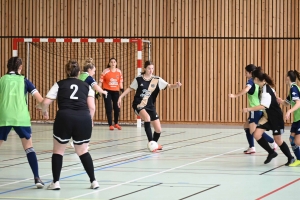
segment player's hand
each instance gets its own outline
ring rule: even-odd
[[[107,98],[108,92],[104,90],[103,90],[102,94],[103,94],[105,98]]]
[[[288,110],[285,116],[285,119],[287,120],[291,119],[290,118],[291,113],[290,110]]]
[[[101,98],[100,97],[100,93],[96,92],[95,97],[97,99]]]
[[[49,119],[49,115],[48,111],[44,111],[43,114],[44,119],[48,120]]]
[[[41,111],[42,109],[41,103],[40,103],[35,106],[38,111]]]
[[[243,108],[242,111],[244,113],[248,113],[249,112],[248,108]]]
[[[122,99],[120,98],[119,97],[117,104],[118,102],[118,107],[120,108],[122,103]]]
[[[283,101],[282,99],[278,97],[277,100],[278,104],[283,104],[284,103],[284,99]]]
[[[179,82],[176,82],[176,87],[178,88],[182,86],[183,85]]]
[[[234,94],[229,94],[229,97],[232,98],[236,98],[236,95]]]

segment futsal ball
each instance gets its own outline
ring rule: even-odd
[[[148,146],[149,151],[151,151],[152,152],[158,148],[158,146],[157,142],[153,141],[150,141],[147,146]]]

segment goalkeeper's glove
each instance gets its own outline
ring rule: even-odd
[[[121,93],[125,92],[124,91],[123,87],[121,90],[120,88]]]
[[[95,94],[95,98],[98,99],[99,99],[101,95],[99,94],[101,93],[97,92]]]

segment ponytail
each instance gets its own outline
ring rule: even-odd
[[[12,57],[8,60],[7,67],[7,73],[12,72],[10,71],[14,71],[17,75],[18,74],[18,70],[19,68],[22,64],[22,59],[18,57]]]
[[[261,67],[257,67],[252,73],[253,80],[254,78],[258,78],[260,82],[261,81],[262,83],[262,81],[266,81],[271,87],[275,87],[275,84],[271,77],[267,74],[263,72],[262,68]]]
[[[294,70],[289,70],[291,71],[288,71],[287,75],[290,79],[291,82],[296,82],[296,79],[300,80],[300,73],[298,71]]]
[[[263,74],[264,79],[268,84],[269,85],[273,88],[275,87],[275,84],[273,80],[268,74],[264,73]]]
[[[88,69],[93,69],[95,66],[93,62],[93,58],[90,58],[86,59],[86,60],[84,64],[83,70],[84,72],[88,72]]]
[[[80,69],[80,67],[77,61],[75,60],[69,60],[67,64],[65,66],[65,71],[67,75],[67,77],[77,77],[79,73]]]

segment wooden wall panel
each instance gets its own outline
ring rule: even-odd
[[[212,0],[164,0],[130,0],[126,1],[116,0],[48,0],[33,1],[19,0],[0,0],[1,34],[0,45],[1,45],[0,60],[1,66],[0,75],[6,73],[6,62],[12,54],[12,37],[108,37],[112,38],[121,37],[136,37],[151,41],[151,59],[155,64],[155,73],[171,83],[179,81],[183,83],[182,89],[162,91],[157,102],[157,109],[162,121],[172,122],[239,123],[245,121],[247,116],[239,111],[248,104],[245,96],[238,99],[228,99],[228,94],[237,92],[245,86],[246,80],[244,73],[244,66],[251,63],[261,66],[274,78],[278,95],[284,98],[289,89],[284,82],[286,71],[292,69],[299,70],[300,4],[298,0],[255,0],[251,1],[241,0],[230,0],[226,1]],[[86,52],[78,45],[73,52],[65,52],[65,58],[47,54],[40,50],[32,50],[32,58],[43,66],[31,66],[30,78],[44,96],[54,81],[63,78],[62,69],[53,67],[65,62],[66,57],[75,57]],[[98,54],[102,54],[106,59],[112,56],[119,57],[121,64],[126,56],[129,60],[135,60],[135,55],[127,52],[126,46],[119,46],[111,51],[90,52],[91,57],[98,58]],[[126,100],[121,116],[121,120],[128,121],[135,119],[130,103],[133,93]],[[129,86],[136,72],[127,66],[124,71],[125,77],[125,87]],[[103,103],[101,99],[97,104],[96,120],[105,121]],[[98,82],[100,72],[106,64],[107,60],[98,64],[95,78]],[[22,57],[25,63],[26,45],[19,46]],[[33,110],[32,115],[33,119],[38,119],[41,115]],[[54,48],[62,48],[65,44],[55,44]]]

